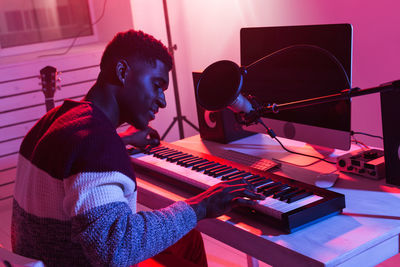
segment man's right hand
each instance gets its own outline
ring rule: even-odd
[[[194,210],[197,216],[198,221],[205,218],[215,218],[229,211],[236,206],[252,206],[256,204],[255,200],[261,200],[266,199],[264,195],[255,192],[255,188],[244,180],[243,178],[237,178],[214,185],[204,192],[198,195],[188,199],[186,201]]]

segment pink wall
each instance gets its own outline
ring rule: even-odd
[[[239,31],[242,27],[342,23],[352,23],[354,30],[353,86],[364,88],[372,87],[384,82],[400,79],[400,56],[398,52],[400,37],[400,17],[398,13],[400,2],[396,0],[383,0],[379,1],[365,0],[337,0],[333,1],[321,0],[220,0],[216,1],[212,0],[193,1],[169,0],[168,3],[173,42],[179,46],[175,56],[178,74],[179,89],[184,113],[192,121],[197,122],[194,100],[193,87],[190,74],[192,70],[201,70],[217,60],[228,59],[239,62]],[[367,132],[373,134],[382,135],[380,112],[380,99],[378,95],[353,98],[352,126],[353,130]],[[132,2],[133,17],[135,28],[142,29],[155,35],[166,43],[166,38],[164,18],[162,11],[162,1],[151,1],[137,0]],[[381,141],[361,136],[359,138],[370,145],[381,146]],[[168,112],[174,114],[172,94],[167,99],[172,103]],[[196,133],[187,127],[186,136]],[[156,121],[155,126],[160,122]]]

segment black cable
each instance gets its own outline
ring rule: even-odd
[[[335,164],[336,166],[336,162],[332,162],[327,160],[324,158],[319,157],[311,155],[305,154],[298,152],[292,151],[286,148],[280,141],[277,137],[274,137],[274,138],[281,146],[284,150],[290,153],[296,154],[300,155],[314,158],[331,164]]]
[[[266,126],[262,120],[260,118],[258,122],[264,126],[266,130],[270,137],[276,140],[284,150],[290,153],[291,153],[308,157],[311,157],[328,163],[337,165],[336,164],[336,162],[332,162],[327,160],[324,158],[319,157],[311,155],[305,154],[298,152],[293,151],[286,148],[280,141],[276,136],[276,135],[273,131],[273,130]]]
[[[79,32],[78,33],[74,38],[72,42],[68,48],[64,52],[51,54],[39,55],[38,57],[56,56],[64,55],[68,53],[71,50],[75,43],[82,33],[89,29],[85,28]],[[94,22],[90,23],[90,26],[92,26],[96,24],[104,17],[107,0],[104,0],[102,12],[100,16]]]
[[[351,134],[352,136],[357,134],[358,135],[364,135],[375,138],[379,138],[379,139],[383,140],[383,137],[379,136],[366,133],[361,132],[357,132],[351,131]]]

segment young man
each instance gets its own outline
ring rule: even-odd
[[[157,132],[148,126],[159,109],[166,106],[164,91],[168,86],[172,60],[165,46],[151,36],[139,31],[130,30],[116,35],[106,48],[101,60],[99,77],[82,102],[68,100],[45,115],[30,131],[23,140],[20,150],[14,197],[12,225],[12,245],[15,252],[25,256],[42,260],[48,266],[127,266],[138,263],[159,253],[175,243],[196,226],[198,220],[219,216],[235,205],[252,205],[251,199],[262,199],[241,179],[222,183],[213,187],[201,194],[185,201],[176,202],[167,208],[150,212],[136,212],[136,199],[137,191],[134,172],[124,145],[129,144],[142,148],[159,143]],[[139,131],[129,130],[119,136],[115,129],[125,121]]]

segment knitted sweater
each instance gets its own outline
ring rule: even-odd
[[[12,245],[15,252],[25,256],[42,260],[48,266],[126,266],[134,264],[153,256],[176,242],[196,225],[196,216],[192,208],[184,202],[178,202],[164,209],[150,212],[136,212],[136,198],[137,194],[135,177],[130,160],[123,143],[109,120],[102,111],[90,103],[67,100],[63,105],[54,109],[44,116],[29,132],[24,139],[20,149],[18,163],[14,197],[12,223]]]

